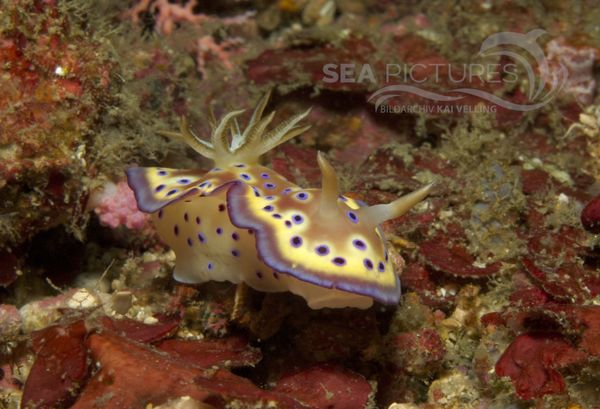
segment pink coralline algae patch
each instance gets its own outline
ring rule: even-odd
[[[279,380],[272,391],[291,396],[315,409],[327,409],[331,408],[342,409],[366,408],[373,389],[363,377],[352,372],[333,365],[322,364],[285,376]]]
[[[547,302],[549,297],[547,293],[540,289],[536,287],[529,287],[516,290],[509,297],[510,304],[514,306],[532,307],[541,306]]]
[[[530,256],[522,260],[525,270],[536,283],[541,288],[557,300],[583,302],[590,296],[595,297],[598,293],[597,274],[593,266],[578,261],[586,256],[586,252],[594,252],[591,249],[587,250],[579,244],[585,241],[586,234],[582,229],[569,226],[563,226],[556,232],[543,230],[541,226],[532,230],[527,246]],[[528,221],[533,226],[538,225],[543,219],[539,219],[540,215],[534,211]]]
[[[530,334],[524,334],[517,337],[504,353],[496,365],[496,373],[501,376],[509,376],[513,381],[517,393],[521,398],[526,400],[540,397],[547,394],[562,393],[565,389],[565,381],[557,369],[578,363],[585,359],[586,354],[575,349],[562,336],[546,334],[542,335]]]
[[[423,374],[441,365],[446,352],[438,332],[432,329],[426,328],[417,331],[397,333],[389,342],[390,350],[393,351],[391,362],[399,368],[411,374]]]
[[[198,366],[207,368],[215,366],[239,367],[246,366],[254,366],[262,359],[262,355],[259,350],[249,346],[248,342],[245,338],[238,336],[231,336],[226,338],[195,340],[167,339],[157,344],[157,348],[185,361]]]
[[[600,356],[600,349],[597,341],[600,334],[600,309],[596,306],[583,306],[546,301],[547,296],[531,288],[528,295],[522,290],[513,294],[510,301],[515,303],[517,297],[526,298],[528,302],[518,302],[503,312],[486,314],[480,319],[484,325],[505,326],[520,334],[511,343],[496,363],[496,375],[510,377],[515,387],[517,395],[522,399],[534,399],[550,394],[560,394],[566,392],[566,385],[563,376],[572,366],[587,367]]]
[[[151,325],[142,324],[141,322],[126,318],[117,320],[106,317],[102,317],[100,321],[102,328],[120,335],[137,342],[153,342],[164,338],[174,333],[177,329],[180,323],[181,319],[178,314],[166,315],[162,314],[155,317],[159,321],[155,324]]]
[[[546,171],[539,169],[532,169],[530,170],[521,170],[521,176],[522,190],[524,194],[529,195],[538,194],[542,194],[546,192],[551,186],[550,181],[551,183],[550,175]]]
[[[442,308],[450,303],[454,303],[454,295],[447,293],[439,293],[437,290],[436,283],[432,280],[431,273],[423,264],[416,262],[410,262],[402,272],[402,284],[404,288],[417,293],[420,297],[424,305],[426,305],[438,308]]]
[[[482,267],[473,266],[475,259],[468,253],[466,249],[459,245],[454,245],[444,238],[436,238],[424,242],[420,244],[420,250],[424,257],[427,264],[437,270],[452,275],[460,277],[486,277],[499,272],[501,266],[501,262],[492,263]]]
[[[148,401],[159,404],[177,396],[189,396],[200,401],[220,403],[237,399],[249,403],[260,399],[260,390],[243,378],[238,377],[225,370],[211,371],[157,351],[151,347],[133,342],[109,333],[91,335],[87,343],[93,359],[101,364],[101,369],[88,383],[72,408],[129,407],[145,406]],[[287,399],[290,407],[300,407],[293,404],[291,399]],[[138,375],[144,373],[143,377]]]
[[[539,268],[530,260],[525,257],[522,261],[527,271],[537,284],[547,293],[557,300],[562,300],[566,301],[573,300],[583,302],[589,295],[589,289],[587,284],[592,282],[591,272],[573,263],[565,262],[559,267],[549,272]]]
[[[116,228],[120,226],[124,226],[130,229],[141,230],[145,228],[149,219],[149,215],[141,212],[138,210],[134,194],[125,181],[121,181],[116,184],[111,183],[107,183],[102,191],[93,195],[91,199],[91,204],[99,218],[101,223],[112,228]]]
[[[68,325],[55,325],[36,332],[33,337],[33,348],[36,354],[36,359],[32,367],[23,391],[22,407],[34,407],[42,409],[47,408],[61,407],[73,402],[81,384],[88,377],[87,350],[84,345],[84,341],[87,331],[84,321],[78,321]]]

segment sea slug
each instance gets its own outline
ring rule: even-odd
[[[244,111],[233,111],[214,124],[211,141],[207,142],[194,135],[183,120],[180,133],[169,134],[182,138],[201,155],[214,160],[215,166],[207,173],[196,170],[134,167],[127,170],[128,183],[134,191],[139,209],[150,214],[161,238],[176,252],[175,280],[186,283],[201,283],[212,280],[246,284],[259,291],[272,292],[289,291],[303,297],[311,308],[370,307],[374,300],[387,304],[398,303],[400,295],[400,282],[389,257],[385,239],[379,225],[384,221],[398,217],[425,198],[432,187],[428,185],[389,204],[367,206],[339,192],[335,171],[322,154],[318,153],[318,163],[323,176],[321,189],[299,187],[272,170],[258,164],[261,155],[307,130],[310,126],[298,124],[308,115],[308,111],[288,119],[270,131],[265,130],[274,118],[274,112],[262,117],[268,98],[267,94],[258,103],[246,129],[241,133],[236,118]]]

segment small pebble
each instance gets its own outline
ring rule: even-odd
[[[334,18],[336,9],[335,2],[331,0],[310,0],[303,10],[302,19],[304,24],[308,25],[325,26],[331,24]]]
[[[158,323],[158,319],[152,316],[148,316],[144,318],[143,323],[149,325],[157,324]]]

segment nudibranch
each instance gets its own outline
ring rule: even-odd
[[[149,213],[161,238],[176,252],[175,280],[186,283],[202,283],[211,280],[245,284],[259,291],[270,292],[289,291],[303,297],[311,308],[370,307],[374,300],[387,304],[398,303],[400,295],[400,283],[389,256],[384,236],[379,226],[382,222],[400,216],[426,197],[432,185],[426,186],[391,203],[367,206],[339,192],[335,171],[322,154],[318,153],[318,162],[322,175],[322,189],[299,187],[272,170],[259,164],[260,155],[310,128],[299,124],[310,111],[296,115],[267,132],[266,128],[273,120],[274,112],[262,117],[268,98],[267,94],[258,103],[245,130],[241,132],[236,119],[243,111],[229,112],[218,124],[213,122],[211,142],[198,138],[182,120],[180,133],[168,133],[183,139],[200,154],[213,160],[215,165],[208,173],[192,170],[134,167],[127,170],[128,183],[134,191],[139,210]]]

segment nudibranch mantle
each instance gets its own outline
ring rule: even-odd
[[[322,189],[302,189],[274,171],[258,164],[260,155],[309,128],[298,124],[310,111],[291,117],[271,131],[265,132],[275,113],[261,117],[268,100],[267,94],[259,102],[245,131],[241,133],[235,119],[242,111],[231,112],[214,126],[210,144],[196,137],[183,120],[180,133],[167,134],[182,138],[199,153],[215,161],[215,167],[206,173],[195,170],[133,167],[127,170],[128,181],[135,194],[139,209],[151,214],[159,235],[176,253],[175,279],[187,283],[214,281],[242,282],[259,291],[272,292],[289,291],[305,298],[311,308],[370,307],[374,300],[387,304],[398,303],[400,295],[400,283],[389,256],[379,223],[400,216],[427,196],[430,185],[388,204],[368,207],[349,197],[340,194],[334,170],[322,154],[318,153],[318,162],[323,176]]]

